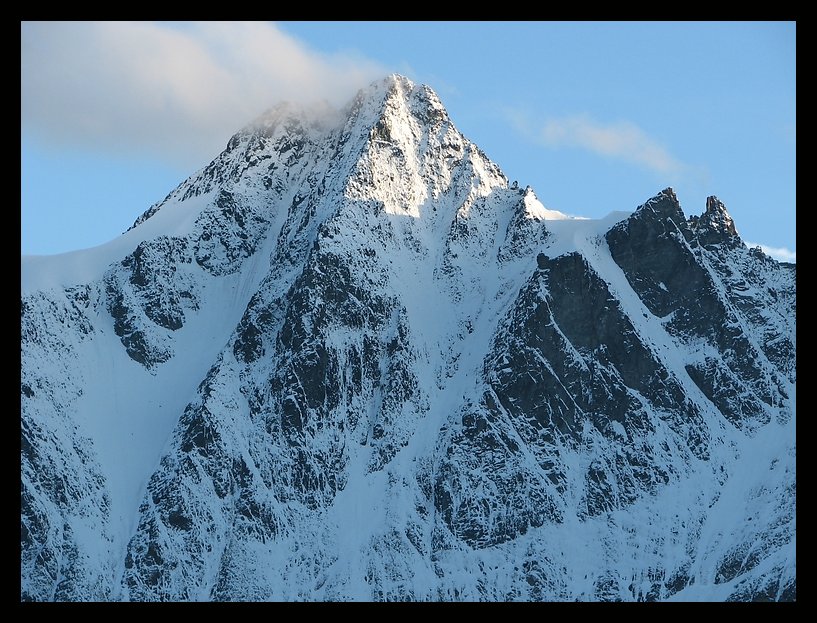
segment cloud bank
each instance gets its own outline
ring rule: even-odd
[[[792,251],[785,247],[773,247],[757,243],[749,242],[745,242],[746,245],[751,248],[756,247],[760,247],[765,254],[781,262],[796,263],[796,251]]]
[[[21,26],[21,105],[23,130],[51,143],[119,151],[125,154],[140,152],[185,165],[198,165],[216,154],[234,132],[280,100],[310,101],[325,99],[335,104],[344,103],[359,87],[389,72],[371,60],[348,54],[325,55],[309,49],[273,24],[261,22],[193,23],[180,24],[141,22],[24,22]]]

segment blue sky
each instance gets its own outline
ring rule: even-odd
[[[258,22],[254,23],[22,23],[21,28],[21,249],[23,254],[52,254],[98,245],[120,235],[142,212],[218,154],[235,131],[277,101],[324,99],[342,105],[362,84],[396,71],[436,90],[458,128],[503,169],[509,179],[532,186],[546,207],[575,215],[598,218],[614,210],[632,210],[665,187],[673,186],[687,215],[703,212],[707,195],[718,195],[732,215],[744,240],[769,247],[779,259],[794,260],[796,223],[796,25],[791,22]]]

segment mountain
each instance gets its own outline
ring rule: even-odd
[[[22,258],[21,284],[21,600],[794,600],[796,596],[796,266],[777,262],[744,244],[722,202],[711,196],[702,215],[686,218],[672,189],[665,189],[633,211],[618,211],[601,220],[573,219],[544,207],[530,188],[516,188],[482,151],[458,132],[434,91],[396,74],[363,89],[344,110],[279,104],[231,138],[221,155],[140,216],[132,228],[107,245],[58,256]]]

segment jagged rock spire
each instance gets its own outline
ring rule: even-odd
[[[706,209],[701,216],[691,216],[688,223],[695,233],[700,244],[707,246],[720,243],[731,245],[742,244],[733,220],[723,203],[715,196],[709,196],[706,201]]]

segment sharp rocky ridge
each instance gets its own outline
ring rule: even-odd
[[[573,219],[545,208],[530,188],[512,188],[498,166],[458,131],[433,90],[395,74],[362,90],[344,110],[280,104],[232,137],[223,153],[140,217],[129,231],[107,245],[60,256],[22,258],[21,290],[21,600],[793,600],[796,596],[796,295],[795,268],[745,246],[722,202],[711,196],[702,215],[686,218],[672,189],[665,189],[639,207],[598,220]]]

